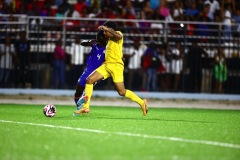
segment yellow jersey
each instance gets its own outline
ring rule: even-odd
[[[120,39],[120,40],[116,42],[110,39],[108,41],[105,52],[105,62],[103,63],[119,63],[124,64],[122,59],[123,55],[122,51],[123,43],[123,34],[119,31],[115,31],[122,35],[122,39]]]

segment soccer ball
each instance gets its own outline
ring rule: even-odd
[[[56,108],[53,104],[49,104],[45,106],[44,105],[43,112],[46,117],[54,117],[56,113]]]

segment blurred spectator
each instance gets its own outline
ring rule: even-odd
[[[167,20],[168,19],[172,19],[172,17],[171,18],[168,16],[172,16],[170,15],[170,10],[168,6],[168,4],[166,0],[161,0],[160,3],[159,10],[159,14],[161,17],[165,17],[163,18]]]
[[[56,12],[55,17],[56,18],[55,20],[59,25],[63,19],[64,19],[65,15],[64,11],[63,6],[59,6]]]
[[[68,30],[77,30],[77,28],[76,28],[79,24],[80,22],[76,19],[78,18],[82,17],[81,16],[78,11],[77,12],[72,4],[69,8],[69,10],[65,13],[65,17],[69,17],[70,18],[66,20],[67,31]],[[62,25],[64,25],[63,23]]]
[[[4,14],[5,10],[4,11],[5,5],[4,1],[0,1],[0,13],[3,14]]]
[[[141,12],[142,15],[149,15],[149,17],[153,17],[152,16],[154,12],[155,11],[151,8],[150,4],[150,0],[146,0],[143,5]]]
[[[189,35],[194,35],[195,34],[196,24],[191,23],[191,21],[195,20],[192,18],[194,17],[189,16],[185,16],[185,21],[188,21],[189,23],[183,25],[185,26],[181,26],[182,28],[183,29],[185,29],[186,34]],[[192,38],[193,37],[189,38],[191,41]],[[185,28],[182,27],[187,27]]]
[[[55,0],[50,0],[46,1],[44,6],[48,6],[47,7],[49,11],[49,15],[51,16],[55,16],[56,13],[58,9],[58,7],[55,3]]]
[[[157,89],[156,83],[157,81],[157,71],[159,67],[160,63],[160,59],[159,59],[157,50],[157,46],[155,42],[150,42],[150,43],[143,56],[142,57],[143,60],[142,61],[144,71],[147,73],[146,90],[147,91],[156,91]]]
[[[36,1],[32,1],[28,3],[27,6],[27,15],[30,16],[39,16],[40,11],[41,13],[41,8],[37,5]]]
[[[17,55],[17,60],[18,62],[16,68],[16,80],[17,78],[16,86],[19,87],[30,87],[29,71],[30,65],[30,43],[26,36],[26,32],[24,31],[23,30],[20,34],[20,38],[15,44],[16,51]]]
[[[208,23],[209,21],[210,23],[210,20],[207,15],[209,8],[209,4],[205,4],[204,6],[204,10],[202,12],[201,10],[199,16],[198,20],[199,22],[196,26],[196,34],[200,36],[200,38],[201,36],[200,41],[204,43],[208,42],[208,37],[206,37],[210,35],[210,30],[209,32],[210,27]]]
[[[228,40],[232,38],[232,27],[231,29],[232,25],[232,17],[231,12],[232,14],[231,8],[229,4],[226,4],[224,7],[223,11],[222,15],[223,13],[223,19],[224,27],[223,25],[224,32],[223,34],[225,39]]]
[[[206,0],[196,0],[195,3],[196,1],[196,6],[199,12],[200,12],[204,10],[204,5],[205,7],[204,2]]]
[[[143,44],[142,45],[138,39],[135,39],[134,42],[133,46],[129,49],[129,53],[128,53],[126,58],[129,58],[128,65],[128,83],[127,81],[128,87],[129,89],[136,89],[140,90],[142,88],[136,88],[136,86],[141,86],[142,80],[142,73],[143,71],[141,65],[141,58],[145,51],[147,46]],[[135,88],[134,87],[135,85]]]
[[[110,18],[111,19],[116,18],[115,11],[111,8],[107,8],[105,7],[102,11],[98,13],[97,18]]]
[[[191,8],[192,2],[196,3],[196,1],[194,0],[182,0],[183,9],[186,11],[187,9]]]
[[[138,22],[138,28],[140,32],[144,34],[149,32],[149,28],[151,27],[151,22],[147,21],[140,21],[142,22]],[[150,14],[141,14],[141,20],[150,20],[151,16],[150,18]]]
[[[208,13],[208,17],[212,22],[214,20],[214,16],[215,12],[220,10],[220,5],[218,1],[216,0],[207,0],[203,3],[206,4],[204,5],[209,4],[210,7]]]
[[[5,1],[5,4],[11,7],[13,7],[13,0],[2,0]]]
[[[202,10],[198,10],[200,11],[197,19],[198,21],[202,21],[202,20],[204,17],[207,21],[208,22],[212,21],[211,20],[208,16],[208,15],[210,8],[210,4],[208,3],[204,3],[203,8]]]
[[[44,8],[45,4],[45,2],[49,1],[47,0],[35,0],[38,7],[42,10]]]
[[[70,86],[71,88],[75,88],[76,86],[76,84],[75,84],[78,79],[80,74],[83,72],[84,66],[84,48],[81,44],[80,40],[80,36],[78,35],[75,36],[75,41],[71,44],[70,53],[69,53],[71,57],[70,60],[70,78]]]
[[[158,9],[158,8],[160,4],[160,1],[162,0],[150,0],[150,5],[151,9],[155,10]]]
[[[221,47],[219,47],[217,52],[214,58],[215,62],[213,70],[213,75],[215,84],[214,87],[214,93],[222,93],[223,91],[223,84],[227,79],[227,68],[225,58],[223,51],[223,48]]]
[[[55,0],[55,4],[59,7],[63,2],[63,0]]]
[[[19,14],[18,21],[19,23],[23,23],[24,24],[20,24],[19,27],[21,30],[25,30],[26,28],[27,20],[27,16],[26,12],[27,14],[26,7],[25,5],[21,5],[18,13]]]
[[[90,7],[90,10],[94,10],[96,11],[93,11],[97,13],[100,9],[101,2],[98,0],[87,0],[86,3],[89,9]],[[90,2],[92,3],[89,3]]]
[[[45,17],[49,16],[53,16],[51,12],[50,6],[48,5],[44,5],[40,12],[40,16]],[[44,20],[45,22],[45,19]]]
[[[230,14],[235,15],[236,14],[236,10],[237,8],[236,7],[237,5],[239,9],[240,6],[235,4],[238,2],[239,4],[239,1],[233,0],[221,0],[221,8],[223,11],[224,7],[224,6],[229,5],[231,9],[232,13]]]
[[[183,56],[183,51],[181,45],[181,43],[180,42],[176,42],[175,47],[171,49],[171,73],[173,77],[173,83],[172,81],[173,86],[172,91],[176,92],[179,91],[179,86],[180,76],[183,66],[183,59],[182,61],[184,54]]]
[[[9,79],[11,71],[13,68],[13,59],[16,55],[15,50],[15,48],[10,36],[8,35],[6,35],[4,44],[1,44],[0,49],[0,83],[2,87],[9,87]]]
[[[149,30],[149,32],[148,33],[152,35],[153,38],[151,39],[154,41],[162,41],[162,38],[164,37],[160,36],[164,34],[164,24],[159,22],[159,21],[163,21],[165,19],[160,19],[164,17],[162,17],[155,15],[153,17],[155,21],[151,23]]]
[[[52,14],[54,14],[52,10],[51,11],[51,6],[50,2],[52,1],[47,1],[49,2],[45,4],[47,5],[44,5],[41,11],[40,10],[39,16],[43,17],[42,20],[43,18],[43,22],[42,29],[44,30],[48,30],[46,31],[50,30],[55,29],[54,23],[55,25],[55,20],[51,18],[48,17],[52,16],[50,17],[55,16]]]
[[[160,91],[165,91],[163,92],[169,91],[170,85],[170,62],[169,57],[167,53],[167,44],[165,43],[161,45],[159,49],[159,58],[161,62],[161,64],[159,68],[158,69],[159,78],[158,78],[160,82]]]
[[[35,38],[36,37],[40,36],[39,30],[40,31],[42,29],[43,19],[41,18],[33,18],[35,19],[31,19],[30,28],[32,30],[37,31],[32,34],[32,36],[33,34]]]
[[[202,69],[204,64],[203,61],[203,57],[208,57],[207,53],[204,51],[202,47],[198,46],[197,42],[195,40],[192,44],[192,45],[187,54],[187,61],[189,69],[189,87],[191,92],[195,92],[200,93],[201,91],[202,73]]]
[[[222,23],[222,16],[220,11],[216,11],[214,14],[214,22],[217,22],[215,23],[210,25],[211,32],[211,36],[213,36],[213,39],[212,39],[208,42],[217,43],[219,39],[218,39],[221,34],[221,32],[222,32],[220,28],[222,27],[218,24],[221,23]]]
[[[53,64],[52,62],[53,70],[53,88],[55,89],[59,88],[59,84],[60,86],[60,88],[64,89],[65,87],[65,65],[66,57],[66,53],[62,46],[62,41],[60,38],[56,43],[56,45],[53,54]]]
[[[91,8],[85,7],[82,9],[81,17],[84,18],[89,18],[89,9]]]
[[[114,10],[116,9],[116,4],[117,6],[116,0],[101,0],[100,7],[101,8],[101,12],[102,12],[106,9],[110,9],[110,8]]]
[[[198,17],[199,12],[198,8],[196,6],[196,2],[195,1],[191,1],[190,3],[190,7],[186,9],[185,14],[187,16],[189,16],[189,20],[192,21],[196,21],[197,19],[197,15]]]
[[[132,1],[131,0],[127,0],[126,2],[126,6],[123,6],[122,13],[122,17],[126,17],[127,12],[128,13],[134,16],[135,18],[136,16],[136,14],[134,6],[132,5]]]
[[[122,12],[121,18],[126,19],[136,19],[136,14],[131,2],[131,0],[127,0],[126,4],[127,5],[123,7]],[[129,21],[131,22],[123,22],[124,24],[124,26],[131,27],[132,27],[136,28],[137,24],[138,23],[133,22]]]
[[[173,17],[175,21],[183,21],[184,19],[183,20],[184,16],[183,18],[184,12],[182,2],[177,0],[178,1],[173,2]]]
[[[30,0],[26,1],[26,0],[25,1],[21,0],[13,0],[13,6],[16,12],[18,12],[23,4],[24,5],[27,6],[25,5],[29,2],[27,1],[32,1]]]
[[[239,7],[236,11],[236,16],[235,14],[233,18],[234,20],[234,28],[233,26],[234,37],[238,37],[236,38],[240,37],[240,9]]]
[[[63,0],[62,4],[58,6],[59,8],[61,6],[63,9],[64,13],[65,13],[70,9],[71,5],[68,1],[69,0]]]
[[[82,17],[83,12],[83,8],[87,8],[87,3],[86,5],[85,0],[77,0],[77,3],[75,3],[74,7],[77,12],[78,10],[78,12]]]

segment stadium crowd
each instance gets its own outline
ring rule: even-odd
[[[79,26],[81,22],[73,20],[79,18],[99,18],[139,20],[159,20],[169,22],[179,21],[198,22],[199,24],[191,24],[187,25],[187,35],[198,35],[205,36],[209,32],[194,32],[194,28],[203,29],[214,29],[215,26],[210,27],[200,22],[220,22],[224,24],[223,31],[223,36],[227,38],[238,37],[239,33],[240,27],[231,27],[233,23],[240,25],[240,2],[236,0],[224,0],[220,1],[216,0],[0,0],[0,13],[3,15],[18,15],[48,17],[56,17],[55,21],[46,22],[52,24],[63,24],[62,18],[67,17],[71,18],[66,22],[72,26]],[[202,73],[203,65],[209,66],[214,70],[213,77],[214,84],[213,88],[213,92],[219,93],[223,92],[223,88],[222,83],[226,81],[227,77],[227,73],[225,57],[223,53],[223,48],[215,49],[212,62],[205,62],[201,57],[208,57],[209,53],[200,46],[194,40],[192,45],[187,52],[187,58],[183,47],[178,40],[172,47],[167,43],[158,44],[153,41],[155,39],[148,39],[149,44],[144,44],[142,39],[134,38],[132,43],[124,53],[127,75],[126,85],[129,89],[147,91],[172,91],[176,92],[181,91],[182,80],[183,72],[188,73],[190,78],[188,87],[191,92],[201,92],[203,79]],[[29,57],[20,57],[28,61],[17,64],[15,77],[16,83],[22,83],[15,86],[17,87],[28,86],[29,82],[27,73],[29,68]],[[138,23],[127,21],[120,24],[126,28],[138,28],[139,30],[133,29],[127,30],[130,32],[137,32],[153,34],[154,30],[149,30],[148,28],[160,27],[156,24],[142,21]],[[20,41],[14,45],[10,45],[9,54],[18,59],[21,54],[23,48],[28,53],[30,52],[29,42],[25,37],[24,40]],[[8,81],[9,73],[4,69],[1,65],[0,79],[2,87]],[[66,78],[66,80],[58,80],[64,83],[57,87],[55,81],[54,88],[68,88],[67,83],[72,86],[71,81],[77,81]],[[1,60],[9,43],[9,37],[6,37],[6,43],[2,44],[1,51]],[[31,29],[38,31],[36,23],[46,23],[41,21],[41,19],[34,19],[30,22],[33,24]],[[80,38],[77,43],[73,42],[69,47],[76,47],[73,50],[81,48],[79,44],[83,37],[73,37]],[[179,34],[176,28],[180,27],[173,23],[169,26],[172,30],[171,34]],[[2,16],[0,21],[11,21],[11,17]],[[210,40],[202,37],[199,41],[205,43]],[[64,50],[64,48],[59,41],[57,46]],[[83,65],[83,59],[78,59],[81,63],[73,65]],[[91,30],[91,24],[83,24]],[[73,53],[69,53],[65,50],[63,54],[69,54],[73,57]],[[64,60],[67,65],[67,57],[65,56]],[[9,64],[9,68],[13,68],[13,64]],[[93,32],[97,26],[93,25]],[[67,76],[75,74],[70,72]],[[65,72],[64,68],[59,72]],[[19,17],[19,21],[24,20]],[[186,71],[189,66],[190,70]],[[5,62],[0,64],[7,64]],[[22,44],[21,46],[15,45]]]
[[[170,34],[179,34],[181,31],[179,25],[174,23],[175,22],[183,21],[194,22],[199,22],[199,24],[186,24],[187,31],[186,35],[193,35],[195,34],[203,36],[208,36],[209,32],[202,31],[194,32],[195,29],[201,30],[208,29],[218,29],[216,25],[206,25],[205,22],[216,22],[223,23],[223,28],[224,32],[223,36],[227,38],[238,37],[240,28],[240,2],[236,0],[224,0],[220,1],[216,0],[0,0],[0,13],[3,15],[14,15],[12,14],[29,16],[52,17],[56,17],[56,20],[43,21],[42,19],[32,19],[31,21],[32,25],[45,23],[50,26],[54,24],[63,24],[62,18],[69,17],[66,23],[68,30],[72,30],[73,26],[86,25],[89,27],[84,30],[93,30],[95,25],[91,23],[85,24],[81,24],[81,22],[73,19],[82,18],[103,18],[118,19],[141,20],[160,20],[170,23],[173,23],[169,26],[173,32]],[[163,28],[162,24],[158,24],[154,23],[142,21],[138,23],[134,22],[123,22],[122,26],[129,28],[128,32],[136,33],[145,33],[156,32],[153,30],[149,31],[147,28]],[[12,17],[1,16],[1,21],[13,21]],[[18,21],[24,21],[24,18],[19,17]],[[215,35],[219,34],[216,32],[210,34]],[[234,24],[238,24],[233,27],[231,26]],[[202,41],[206,41],[206,39],[202,39]]]
[[[233,20],[235,16],[238,16],[237,23],[239,23],[239,16],[240,2],[236,0],[167,0],[0,0],[0,14],[25,14],[31,16],[57,16],[55,17],[71,16],[76,18],[80,17],[93,18],[91,17],[102,18],[109,18],[132,19],[157,19],[169,21],[203,21],[203,19],[214,22],[219,21],[226,21],[228,18]]]
[[[173,22],[185,21],[190,22],[197,22],[200,24],[186,24],[187,31],[186,35],[199,35],[201,36],[218,35],[218,32],[211,33],[203,31],[206,29],[219,29],[217,25],[206,25],[207,22],[214,22],[223,23],[222,29],[224,30],[223,37],[231,39],[239,36],[240,27],[240,1],[234,0],[221,0],[223,1],[215,0],[0,0],[0,13],[10,15],[40,16],[41,17],[54,17],[57,19],[44,21],[41,19],[32,19],[31,22],[35,28],[35,24],[43,24],[50,26],[55,24],[59,24],[63,25],[64,21],[61,20],[65,17],[69,18],[66,23],[68,30],[75,30],[74,26],[86,25],[89,27],[84,29],[90,31],[95,29],[96,24],[90,23],[83,23],[73,19],[82,18],[103,18],[118,19],[141,20],[159,20],[164,21],[170,24],[171,34],[179,34],[181,31],[179,25]],[[137,22],[131,21],[133,22],[122,22],[121,26],[124,26],[128,32],[135,33],[149,33],[154,34],[154,30],[149,31],[147,28],[163,28],[162,24],[153,23],[146,21]],[[1,21],[13,21],[12,17],[1,16]],[[19,21],[24,21],[24,18],[19,17]],[[202,39],[201,41],[206,41],[206,39]],[[195,29],[200,30],[196,32]]]

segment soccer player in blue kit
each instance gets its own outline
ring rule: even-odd
[[[78,80],[76,87],[75,95],[74,100],[76,104],[78,110],[82,108],[82,102],[80,101],[84,101],[85,103],[85,99],[84,98],[80,100],[79,100],[82,96],[83,98],[84,90],[85,90],[86,78],[96,69],[105,61],[105,51],[108,40],[108,38],[104,35],[103,31],[99,31],[97,34],[96,39],[88,40],[83,40],[81,43],[82,46],[90,46],[92,47],[90,52],[88,55],[87,64],[86,62],[86,67]],[[78,105],[79,104],[81,105]]]

